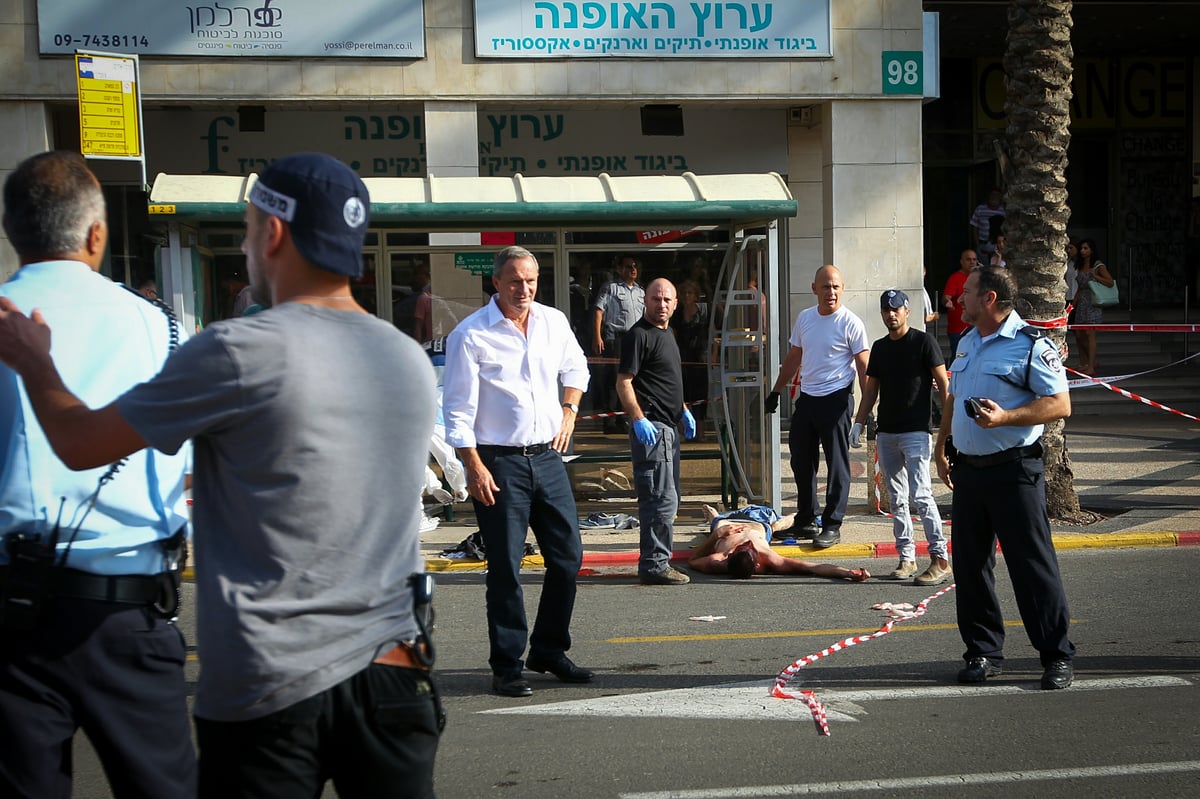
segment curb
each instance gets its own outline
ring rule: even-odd
[[[1187,546],[1200,546],[1200,531],[1181,532],[1147,532],[1100,534],[1062,534],[1051,536],[1056,550],[1160,548]],[[812,546],[774,546],[775,551],[787,557],[811,557],[815,552],[830,558],[890,558],[899,556],[894,541],[872,543],[840,544],[822,550]],[[637,551],[583,553],[583,568],[636,565],[641,555]],[[481,572],[486,570],[486,561],[455,560],[432,557],[425,560],[425,569],[430,572]],[[524,557],[521,568],[544,568],[544,561],[540,555]],[[686,562],[691,550],[681,550],[673,553],[671,562]],[[928,555],[927,542],[917,542],[917,554]]]

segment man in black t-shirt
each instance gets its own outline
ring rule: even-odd
[[[677,306],[676,288],[669,280],[659,278],[646,289],[644,314],[625,335],[622,342],[616,387],[618,396],[630,422],[629,438],[639,509],[640,541],[639,580],[647,585],[682,585],[691,581],[688,576],[670,566],[673,538],[673,523],[679,506],[680,452],[679,425],[682,421],[686,437],[691,440],[696,435],[696,421],[684,404],[681,358],[674,334],[669,328],[669,321]]]
[[[923,525],[931,559],[930,566],[913,580],[916,585],[929,586],[940,584],[950,577],[950,569],[939,511],[933,498],[930,479],[932,386],[936,383],[944,406],[947,397],[948,379],[941,350],[934,336],[908,326],[909,300],[903,291],[892,289],[881,294],[881,315],[889,334],[872,344],[867,371],[867,382],[851,434],[851,446],[860,447],[863,426],[878,396],[879,401],[877,447],[878,459],[887,483],[900,564],[888,577],[897,580],[913,578],[917,571],[912,519],[907,505],[910,493]]]

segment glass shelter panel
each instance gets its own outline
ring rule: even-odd
[[[718,360],[709,371],[718,388],[721,401],[719,413],[722,436],[728,445],[723,451],[728,460],[735,488],[752,502],[761,503],[768,499],[771,458],[767,439],[769,428],[764,412],[768,340],[765,334],[768,309],[766,297],[759,289],[759,278],[770,265],[767,236],[753,235],[745,238],[738,249],[731,250],[720,275],[712,335],[718,343]]]

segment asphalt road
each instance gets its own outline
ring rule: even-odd
[[[440,797],[734,797],[857,794],[922,797],[1056,797],[1193,796],[1200,772],[1200,628],[1194,603],[1200,548],[1072,551],[1061,555],[1078,650],[1075,687],[1058,693],[1037,690],[1041,667],[1020,626],[1006,573],[998,568],[998,589],[1011,626],[1005,674],[980,688],[954,684],[962,649],[954,624],[953,592],[932,601],[926,614],[879,638],[834,653],[801,670],[791,687],[813,690],[827,708],[831,736],[821,736],[805,704],[767,696],[772,678],[790,663],[851,636],[873,633],[885,620],[872,603],[921,601],[932,591],[882,581],[854,584],[806,578],[765,577],[743,582],[701,577],[688,587],[641,587],[628,570],[582,576],[571,656],[598,673],[593,685],[569,686],[542,675],[529,675],[535,691],[532,699],[507,699],[490,694],[482,574],[441,574],[437,591],[438,679],[450,719],[439,753],[437,788]],[[108,797],[99,768],[86,744],[77,747],[77,798]],[[526,579],[527,605],[536,601],[539,571]],[[879,573],[893,564],[858,562]],[[695,616],[724,616],[714,621],[690,621]]]

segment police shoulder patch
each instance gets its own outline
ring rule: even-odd
[[[1058,373],[1063,371],[1063,366],[1060,355],[1054,346],[1042,348],[1042,351],[1039,356],[1040,360],[1053,372]]]

